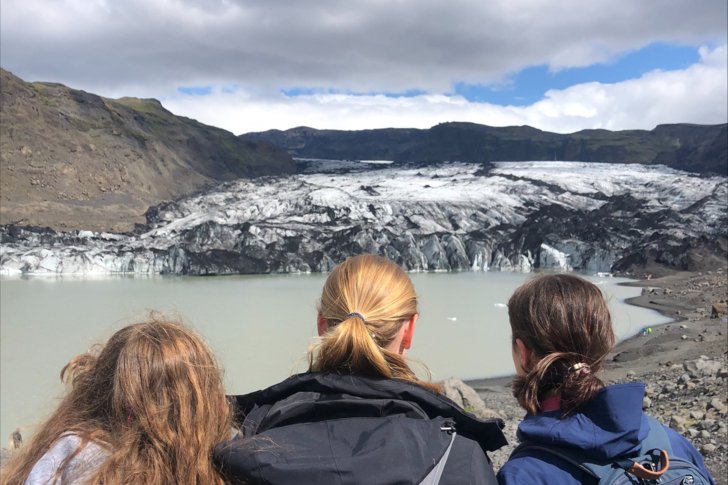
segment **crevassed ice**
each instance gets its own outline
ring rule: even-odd
[[[288,260],[282,262],[279,270],[312,271],[311,267],[301,261],[297,251],[320,251],[328,258],[327,250],[354,242],[369,250],[392,248],[421,269],[530,270],[534,265],[607,271],[621,249],[631,244],[629,240],[619,241],[618,247],[608,248],[574,238],[541,244],[536,260],[531,252],[508,247],[508,239],[537,210],[554,205],[583,213],[600,208],[611,198],[625,194],[641,201],[648,213],[666,208],[677,211],[691,210],[690,216],[671,229],[676,240],[687,235],[725,231],[725,202],[728,192],[726,177],[702,177],[660,166],[558,162],[498,162],[488,176],[474,175],[482,166],[464,163],[412,168],[384,167],[373,170],[345,174],[317,173],[229,182],[207,192],[180,200],[166,207],[150,230],[138,236],[80,231],[75,234],[76,244],[56,244],[43,247],[34,242],[0,243],[0,274],[136,273],[185,272],[199,255],[213,249],[232,253],[254,247],[257,255],[269,253]],[[487,238],[473,245],[468,235],[479,230]],[[346,230],[354,230],[352,241],[341,240]]]

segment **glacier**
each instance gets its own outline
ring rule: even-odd
[[[129,234],[99,233],[85,230],[64,232],[12,225],[0,227],[0,274],[186,274],[197,275],[259,273],[326,272],[347,256],[364,252],[386,255],[410,271],[467,270],[529,271],[547,269],[605,272],[620,271],[647,260],[677,268],[687,267],[690,249],[727,238],[728,178],[721,176],[703,176],[655,165],[566,162],[498,162],[487,172],[478,164],[453,162],[424,166],[397,166],[393,164],[319,160],[305,162],[297,175],[239,180],[148,209],[146,225]]]

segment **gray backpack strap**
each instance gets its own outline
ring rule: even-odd
[[[440,481],[451,450],[457,433],[453,431],[451,435],[451,439],[449,444],[442,456],[435,466],[428,474],[420,483],[420,485],[438,485]]]
[[[663,426],[654,418],[650,416],[646,416],[649,426],[649,431],[647,437],[641,442],[641,453],[645,453],[653,449],[661,449],[666,451],[672,457],[673,452],[669,437]]]

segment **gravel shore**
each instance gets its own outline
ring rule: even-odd
[[[651,333],[634,337],[620,343],[610,356],[601,377],[608,383],[639,381],[646,383],[647,395],[644,405],[646,412],[684,435],[702,452],[708,467],[719,485],[728,485],[728,446],[726,421],[728,410],[728,322],[725,313],[711,318],[713,304],[720,311],[728,298],[728,284],[726,267],[703,273],[674,273],[658,278],[629,283],[643,288],[641,295],[628,301],[632,304],[654,309],[675,320],[670,323],[653,328]],[[468,381],[485,403],[487,408],[497,411],[506,421],[505,433],[510,445],[491,454],[496,470],[506,461],[517,441],[515,431],[524,413],[510,393],[510,377]]]

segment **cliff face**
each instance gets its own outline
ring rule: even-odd
[[[276,130],[240,135],[244,139],[269,141],[288,150],[295,157],[333,159],[383,159],[404,162],[424,163],[446,161],[459,161],[485,163],[493,161],[569,160],[590,162],[662,164],[690,172],[725,174],[728,170],[726,162],[728,147],[728,125],[691,125],[687,124],[661,125],[650,131],[642,130],[613,131],[603,130],[587,130],[565,135],[546,132],[527,126],[498,128],[469,123],[443,123],[427,130],[407,129],[390,129],[351,131],[321,130],[301,127],[285,131]]]
[[[173,115],[156,100],[129,98],[113,100],[52,83],[27,83],[3,69],[0,80],[2,110],[0,116],[0,224],[15,222],[63,229],[130,230],[135,223],[144,223],[144,213],[149,206],[185,195],[220,182],[242,177],[289,173],[295,169],[292,159],[286,152],[267,143],[240,139],[226,131]]]

